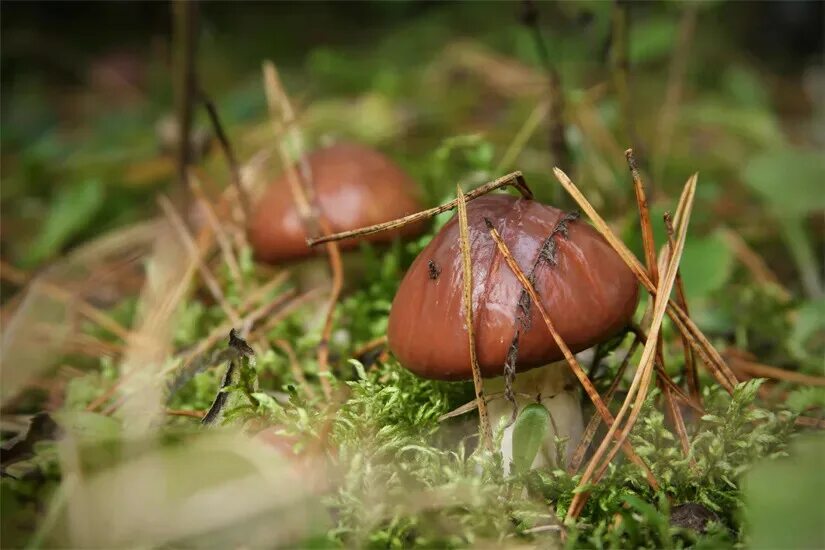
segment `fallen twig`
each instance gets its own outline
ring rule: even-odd
[[[304,156],[303,151],[299,151],[299,163],[300,171],[296,171],[290,161],[284,140],[279,138],[279,151],[294,200],[302,219],[307,235],[317,235],[315,225],[319,226],[324,236],[332,234],[331,226],[321,210],[315,195],[310,167]],[[318,348],[318,362],[321,387],[328,402],[332,397],[329,361],[329,342],[333,328],[334,314],[343,285],[343,269],[339,247],[333,239],[325,244],[332,275],[332,283],[324,323]],[[286,93],[280,82],[277,71],[273,63],[265,62],[263,68],[268,106],[274,123],[279,118],[284,124],[291,125],[289,130],[295,138],[294,142],[300,146],[303,142],[299,128],[294,123],[294,113]],[[276,123],[274,130],[279,131]]]
[[[479,428],[482,441],[486,451],[493,451],[492,436],[483,388],[483,381],[476,354],[473,319],[473,293],[472,264],[465,197],[459,185],[456,186],[462,262],[463,284],[463,296],[465,320],[467,330],[469,353],[477,406],[478,406],[480,424]]]
[[[354,230],[346,231],[331,235],[307,239],[308,246],[314,246],[331,241],[335,241],[364,236],[398,228],[415,222],[433,217],[441,213],[456,208],[459,199],[454,199],[444,204],[397,219]],[[533,195],[526,183],[521,172],[516,171],[476,188],[465,194],[465,201],[467,202],[500,188],[510,185],[519,190],[523,197],[532,199]]]
[[[505,261],[522,286],[526,290],[557,345],[562,352],[572,370],[577,377],[605,423],[611,427],[614,423],[614,418],[593,385],[569,348],[558,333],[534,288],[515,260],[498,232],[489,220],[485,219],[489,231]],[[632,462],[644,469],[649,483],[654,490],[658,490],[658,483],[649,468],[635,452],[629,442],[624,442],[621,447]],[[610,436],[615,433],[615,428]]]

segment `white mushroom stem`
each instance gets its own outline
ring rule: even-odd
[[[515,375],[513,387],[519,412],[527,405],[535,402],[538,396],[551,415],[552,422],[540,449],[535,458],[532,467],[537,468],[548,466],[557,467],[566,467],[583,433],[583,421],[577,381],[566,362],[562,361]],[[494,429],[501,429],[512,417],[512,404],[503,398],[488,402],[490,421]],[[501,443],[501,449],[505,473],[509,473],[513,458],[512,435],[515,423],[505,429]],[[485,389],[488,394],[504,391],[504,378],[500,378],[485,380]],[[567,438],[565,464],[558,464],[555,438]]]

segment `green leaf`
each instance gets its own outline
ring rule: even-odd
[[[60,248],[87,226],[103,204],[104,192],[102,184],[98,180],[92,179],[79,184],[62,187],[53,200],[43,228],[29,249],[25,262],[29,265],[35,264],[47,259],[60,250]]]
[[[798,442],[792,447],[790,458],[760,464],[747,474],[743,482],[748,522],[750,529],[750,548],[756,549],[793,548],[825,548],[825,531],[822,527],[825,520],[825,509],[822,505],[822,496],[825,492],[825,472],[822,468],[822,458],[825,454],[825,439],[820,434]]]
[[[734,263],[732,254],[718,231],[704,238],[690,239],[686,242],[680,267],[681,275],[683,279],[689,303],[693,300],[704,298],[710,293],[722,287],[727,281],[732,271]]]
[[[550,423],[550,413],[541,403],[531,403],[521,411],[517,419],[512,433],[513,465],[516,472],[521,473],[529,470],[549,429]]]
[[[812,339],[814,343],[825,339],[825,299],[821,299],[808,302],[803,305],[798,309],[794,325],[788,345],[797,357],[804,357],[808,354],[806,349]],[[812,350],[814,354],[818,350]]]
[[[825,208],[825,194],[822,187],[825,180],[825,157],[815,152],[793,149],[781,149],[769,151],[751,160],[745,169],[743,176],[745,183],[767,202],[778,217],[798,217]]]

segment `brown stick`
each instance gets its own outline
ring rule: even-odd
[[[685,404],[701,415],[705,415],[705,411],[700,403],[695,401],[673,382],[664,369],[664,362],[661,354],[657,354],[657,360],[655,367],[659,375],[668,386],[673,393],[677,397]],[[630,329],[643,344],[647,342],[647,334],[641,328],[634,324],[630,326]]]
[[[825,419],[821,419],[805,416],[800,416],[795,419],[795,424],[807,427],[812,427],[821,429],[825,429]]]
[[[683,346],[684,360],[684,374],[688,384],[688,388],[691,396],[697,403],[701,404],[702,402],[700,382],[693,352],[688,339],[685,334],[680,334]],[[677,271],[676,278],[676,302],[684,311],[687,316],[689,314],[684,286],[679,270]],[[674,230],[670,214],[666,213],[664,217],[664,221],[668,237],[668,245],[672,251],[674,245],[673,240]]]
[[[668,385],[661,380],[660,387],[666,403],[667,408],[675,427],[684,455],[689,457],[690,449],[690,444],[683,416]]]
[[[198,95],[206,110],[228,164],[230,172],[230,179],[231,183],[235,188],[244,217],[246,226],[251,219],[251,208],[248,194],[242,184],[241,173],[237,159],[235,155],[234,150],[222,125],[215,104],[211,99],[203,90],[199,90]]]
[[[459,200],[455,199],[445,204],[416,213],[405,217],[358,229],[320,237],[307,239],[307,245],[314,246],[324,243],[369,235],[384,231],[395,229],[415,222],[433,217],[441,213],[456,208]],[[527,199],[532,199],[533,195],[526,183],[521,172],[516,171],[489,182],[465,194],[465,201],[468,202],[492,191],[510,185],[514,187]]]
[[[752,275],[755,281],[762,285],[772,287],[778,294],[780,299],[784,302],[790,301],[792,297],[791,293],[784,287],[777,276],[771,269],[762,257],[752,249],[739,233],[727,227],[721,227],[720,233],[725,243],[737,258],[748,270]]]
[[[579,489],[599,480],[619,449],[619,442],[624,442],[635,424],[648,391],[658,346],[658,337],[668,302],[668,297],[675,281],[675,275],[684,246],[687,230],[689,216],[695,191],[696,174],[688,180],[679,205],[684,202],[685,222],[681,225],[675,248],[670,255],[665,274],[659,281],[654,301],[654,312],[648,336],[636,374],[623,404],[616,416],[616,423],[610,427],[607,434],[589,463],[579,483]],[[567,519],[572,520],[580,514],[588,497],[588,492],[581,491],[575,494],[567,513]],[[634,407],[630,412],[624,429],[620,430],[616,444],[607,452],[613,436],[617,431],[620,422],[627,414],[635,395]]]
[[[330,235],[332,231],[328,221],[316,203],[311,171],[302,151],[299,157],[300,171],[296,171],[289,158],[283,139],[279,139],[279,151],[282,163],[286,171],[292,195],[304,223],[304,227],[308,235],[318,234],[314,227],[318,225],[324,235]],[[343,286],[343,269],[339,247],[335,241],[329,241],[326,246],[332,277],[332,284],[325,319],[317,351],[321,386],[327,401],[332,400],[332,389],[330,379],[329,352],[329,342],[333,328],[334,314]],[[300,130],[294,123],[294,113],[288,97],[280,81],[275,65],[268,60],[263,67],[266,91],[270,114],[274,122],[280,111],[280,119],[286,124],[291,125],[290,131],[298,144],[302,143]]]
[[[801,373],[736,358],[731,359],[736,368],[751,376],[769,378],[784,381],[813,386],[825,387],[825,377],[821,376],[808,375]]]
[[[234,324],[238,324],[240,319],[237,313],[225,298],[220,286],[203,260],[201,252],[198,246],[186,227],[185,223],[175,209],[167,197],[162,195],[158,197],[158,203],[175,231],[177,232],[182,243],[188,251],[192,259],[194,260],[203,280],[210,292],[226,315]]]
[[[41,280],[36,280],[30,284],[29,291],[41,292],[47,296],[64,303],[73,305],[78,312],[104,329],[120,338],[125,342],[130,336],[130,331],[113,318],[103,311],[83,300],[77,295],[54,284]],[[9,278],[9,272],[4,264],[0,270],[0,277],[5,280],[9,280],[14,283],[15,281]]]
[[[670,300],[667,305],[667,313],[674,322],[679,330],[690,339],[691,345],[720,384],[731,394],[738,381],[735,376],[716,350],[696,325],[674,301]],[[554,174],[558,180],[593,222],[595,227],[628,266],[649,293],[655,295],[657,290],[639,261],[614,233],[565,173],[554,167]],[[677,214],[676,225],[679,228],[679,218]]]
[[[243,289],[243,279],[238,261],[236,258],[231,242],[224,229],[211,203],[207,198],[197,178],[194,174],[190,173],[189,180],[190,189],[194,196],[198,205],[202,208],[209,226],[214,234],[223,258],[231,277],[238,288]]]
[[[632,149],[626,149],[625,154],[626,160],[631,173],[639,213],[642,237],[645,257],[645,261],[651,281],[655,284],[658,280],[658,275],[656,255],[656,250],[648,203],[646,196],[644,185],[637,167],[636,160]]]
[[[473,298],[472,294],[473,286],[472,261],[471,257],[465,197],[459,185],[456,186],[462,262],[463,282],[463,296],[465,320],[467,331],[469,352],[476,400],[478,407],[480,424],[479,429],[481,438],[484,446],[491,453],[493,449],[491,430],[483,388],[483,381],[476,354],[473,318]]]
[[[615,423],[613,416],[571,351],[559,334],[537,294],[533,286],[523,272],[496,229],[489,220],[485,219],[490,234],[510,269],[530,296],[533,303],[543,320],[556,344],[562,352],[571,369],[579,380],[600,415],[607,425],[611,426]],[[654,490],[658,490],[658,483],[649,468],[635,452],[629,442],[624,442],[621,447],[632,462],[645,470],[649,483]],[[615,428],[611,435],[615,434]]]
[[[572,475],[578,472],[585,453],[589,447],[596,432],[601,423],[602,417],[597,413],[593,414],[571,459],[571,463],[568,467],[568,472]],[[609,406],[633,354],[641,341],[635,337],[632,343],[619,367],[615,376],[605,396],[604,400],[607,406]]]

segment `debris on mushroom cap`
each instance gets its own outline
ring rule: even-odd
[[[312,152],[306,158],[312,173],[313,184],[321,212],[326,218],[334,232],[350,230],[399,218],[421,210],[415,182],[386,156],[372,149],[353,143],[341,143]],[[257,259],[269,262],[287,261],[312,255],[318,252],[309,248],[306,243],[307,235],[291,193],[286,173],[269,186],[259,202],[250,224],[249,237]],[[408,236],[421,233],[425,228],[425,222],[418,222],[394,231],[381,232],[364,238],[373,242],[388,242],[398,236]],[[343,248],[354,248],[358,242],[355,238],[340,242]]]
[[[485,377],[500,376],[515,329],[518,303],[522,287],[501,256],[485,225],[485,218],[491,220],[518,263],[528,274],[544,242],[565,215],[561,210],[538,202],[505,195],[486,195],[467,204],[473,274],[473,314],[477,355],[482,373]],[[406,368],[424,377],[449,380],[468,379],[472,377],[463,311],[461,258],[457,218],[452,218],[416,259],[402,281],[392,305],[389,321],[388,340],[390,348]],[[557,232],[554,256],[542,259],[535,273],[535,287],[562,338],[575,354],[613,335],[627,325],[635,310],[638,299],[638,284],[633,274],[603,238],[588,223],[578,222],[568,223],[567,235]],[[536,310],[531,308],[528,328],[521,331],[518,354],[518,370],[524,370],[560,360],[563,356]],[[437,278],[431,277],[433,263],[440,270]]]

